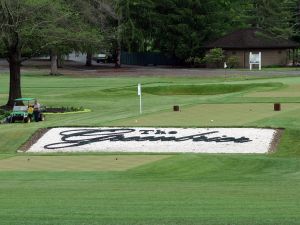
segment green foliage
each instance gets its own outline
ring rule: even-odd
[[[9,116],[10,114],[10,112],[6,110],[2,109],[0,109],[0,121]]]
[[[236,12],[228,2],[220,1],[194,1],[190,0],[186,1],[169,0],[165,1],[149,0],[145,1],[139,0],[134,1],[124,0],[118,1],[122,19],[120,27],[123,45],[123,49],[129,51],[160,51],[166,53],[171,56],[175,56],[183,61],[190,57],[200,56],[203,53],[202,46],[204,42],[221,36],[225,31],[240,23],[234,20]]]
[[[249,25],[253,27],[257,27],[269,32],[274,36],[286,38],[290,38],[295,32],[295,26],[297,23],[295,20],[298,16],[295,15],[295,10],[297,6],[298,1],[292,0],[281,1],[279,0],[270,0],[266,1],[256,0],[250,0],[241,2],[240,14],[241,12],[241,19],[244,20],[245,24]]]
[[[156,15],[154,13],[154,2],[151,0],[139,0],[133,1],[125,0],[121,0],[119,4],[120,4],[122,18],[121,27],[121,37],[123,45],[123,49],[128,51],[139,52],[144,52],[150,50],[151,43],[153,21]]]
[[[195,67],[199,67],[203,66],[203,59],[202,59],[199,57],[195,57],[194,60],[194,65]]]
[[[202,67],[204,63],[203,64],[203,59],[202,59],[199,57],[189,57],[189,58],[185,60],[185,63],[190,66],[193,67]]]
[[[206,64],[207,62],[208,67],[215,67],[219,68],[222,67],[225,57],[223,50],[220,48],[213,48],[215,49],[211,49],[205,56],[203,60]]]
[[[3,41],[6,50],[5,54],[9,54],[8,50],[15,44],[22,50],[21,54],[28,57],[48,53],[49,49],[61,49],[61,51],[66,53],[72,50],[80,50],[85,49],[87,45],[94,44],[98,44],[101,40],[101,33],[98,29],[85,22],[81,16],[72,5],[68,4],[68,2],[59,0],[51,1],[47,0],[39,1],[31,1],[27,0],[23,1],[15,0],[1,0],[2,7],[0,7],[1,28],[0,33],[0,37]]]
[[[33,56],[46,55],[50,53],[57,56],[57,51],[61,54],[68,53],[73,50],[90,50],[92,46],[97,46],[100,40],[100,36],[95,27],[91,27],[89,23],[86,23],[80,15],[66,1],[58,0],[51,1],[47,0],[38,1],[28,0],[21,1],[17,0],[1,0],[0,9],[0,40],[4,43],[0,45],[0,52],[2,49],[2,55],[8,59],[11,68],[10,73],[10,88],[7,105],[9,107],[13,107],[13,99],[22,97],[21,90],[21,81],[20,66],[22,61]]]
[[[190,57],[186,59],[185,62],[187,64],[191,66],[194,64],[194,58],[192,57]]]
[[[157,1],[155,9],[157,14],[154,26],[155,26],[155,34],[157,38],[154,42],[154,48],[159,48],[161,51],[166,52],[181,59],[185,59],[191,56],[199,55],[203,52],[202,45],[205,41],[212,39],[220,35],[230,24],[229,22],[226,26],[221,26],[221,24],[216,21],[227,21],[226,7],[219,1],[180,1],[170,0],[167,2]]]
[[[237,68],[239,65],[239,58],[236,56],[230,56],[226,61],[227,66],[230,68]]]
[[[279,0],[266,1],[254,1],[250,0],[242,1],[233,0],[223,1],[219,0],[215,1],[197,1],[189,0],[185,1],[169,0],[165,1],[149,0],[145,1],[139,0],[134,1],[124,0],[119,1],[115,0],[119,6],[119,15],[123,18],[120,25],[122,44],[123,49],[127,51],[160,51],[176,57],[184,61],[190,57],[202,56],[204,52],[202,48],[203,44],[241,27],[258,27],[270,32],[275,36],[290,37],[294,33],[297,23],[294,18],[296,5],[296,0],[278,1]]]

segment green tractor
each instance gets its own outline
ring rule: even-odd
[[[8,118],[7,117],[7,122],[12,123],[19,121],[26,123],[29,123],[34,120],[34,102],[37,100],[33,98],[18,98],[20,99],[15,99],[13,110]],[[42,113],[40,109],[39,112],[37,114],[36,122],[45,120],[45,117],[43,113]],[[23,103],[27,102],[26,103],[26,104]]]

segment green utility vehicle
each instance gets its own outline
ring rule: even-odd
[[[34,103],[36,99],[34,98],[18,98],[20,99],[15,99],[13,110],[7,120],[9,123],[13,123],[17,121],[20,121],[26,123],[30,123],[34,118]],[[39,111],[37,115],[37,120],[36,122],[40,121],[44,121],[45,117],[41,111]]]

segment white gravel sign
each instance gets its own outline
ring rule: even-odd
[[[140,128],[103,127],[99,128],[53,128],[48,131],[34,144],[30,148],[27,152],[116,152],[140,152],[163,153],[266,153],[270,150],[272,141],[277,131],[273,129],[241,128]]]

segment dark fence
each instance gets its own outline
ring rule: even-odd
[[[138,65],[142,66],[155,65],[153,66],[160,65],[167,65],[171,66],[180,64],[179,63],[179,60],[173,57],[169,57],[160,53],[147,52],[145,53],[134,53],[122,52],[121,55],[121,64],[130,65]]]

